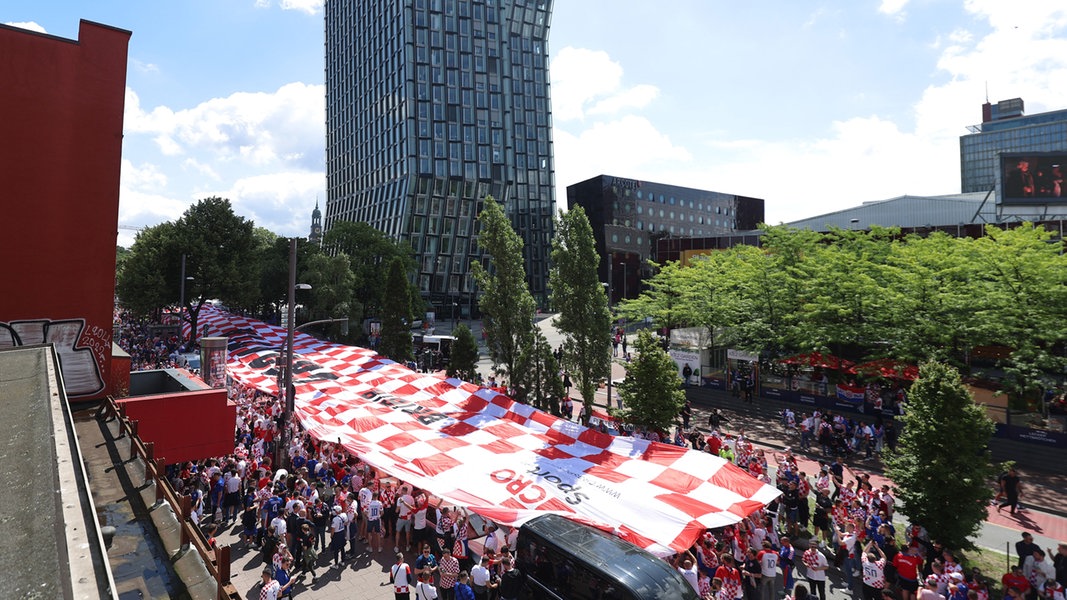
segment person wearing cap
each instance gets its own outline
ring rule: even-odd
[[[345,537],[347,530],[347,517],[340,505],[334,505],[331,511],[332,515],[330,528],[331,534],[330,549],[334,567],[339,567],[344,558],[344,548],[346,541]]]
[[[954,571],[949,574],[949,582],[948,586],[949,596],[948,595],[949,600],[967,600],[969,587],[965,583],[963,573]]]

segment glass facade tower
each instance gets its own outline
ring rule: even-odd
[[[443,316],[458,306],[460,315],[468,314],[477,290],[470,272],[471,262],[484,260],[477,246],[478,228],[476,219],[487,194],[501,203],[524,242],[525,264],[532,294],[541,301],[545,299],[555,197],[547,46],[552,0],[326,0],[325,65],[327,138],[327,196],[325,230],[340,221],[363,221],[414,247],[418,268],[414,283]]]

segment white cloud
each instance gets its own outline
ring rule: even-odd
[[[616,114],[631,108],[644,108],[659,96],[659,89],[653,85],[642,84],[600,100],[587,111],[587,115],[609,115]]]
[[[878,11],[884,14],[894,16],[903,16],[903,12],[909,0],[883,0],[879,6]]]
[[[139,166],[135,166],[129,159],[123,159],[122,162],[120,179],[122,186],[134,189],[141,189],[162,188],[166,186],[167,182],[167,177],[160,169],[157,165],[145,163]]]
[[[131,90],[127,90],[125,122],[127,133],[152,134],[161,152],[170,155],[193,153],[208,153],[217,160],[238,162],[252,166],[262,166],[277,163],[295,164],[307,168],[322,168],[324,152],[323,125],[325,121],[324,90],[323,85],[309,85],[297,82],[284,85],[273,93],[236,93],[228,97],[211,99],[193,108],[178,111],[162,106],[147,112],[140,106],[139,97]]]
[[[279,0],[278,5],[284,10],[296,10],[311,15],[318,14],[322,9],[324,4],[324,0]],[[272,0],[255,0],[254,5],[257,8],[270,8],[273,4]]]
[[[44,27],[37,23],[32,21],[30,22],[6,22],[3,24],[7,25],[41,33],[47,33]]]
[[[158,73],[159,69],[158,65],[151,63],[146,63],[140,60],[131,58],[130,61],[130,65],[136,70],[143,73]]]
[[[323,172],[305,172],[291,171],[257,175],[238,179],[229,189],[200,192],[197,197],[217,195],[231,200],[235,213],[253,220],[257,225],[282,235],[306,235],[310,229],[310,216],[317,198],[324,203],[325,197],[325,176]]]
[[[564,47],[550,63],[550,72],[552,80],[552,107],[554,120],[563,121],[583,119],[586,106],[600,98],[616,93],[621,85],[623,71],[621,66],[610,58],[607,52],[569,47]]]

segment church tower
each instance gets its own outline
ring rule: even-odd
[[[308,237],[308,241],[316,245],[321,245],[322,237],[322,233],[321,212],[318,205],[318,200],[316,200],[316,206],[312,213],[312,220],[310,232]]]

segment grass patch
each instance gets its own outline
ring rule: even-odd
[[[975,567],[979,569],[986,580],[990,598],[1001,598],[1004,594],[1001,583],[1001,577],[1010,570],[1010,566],[1016,563],[1010,556],[1002,552],[984,548],[979,548],[964,554],[960,559],[961,563],[968,572]]]

